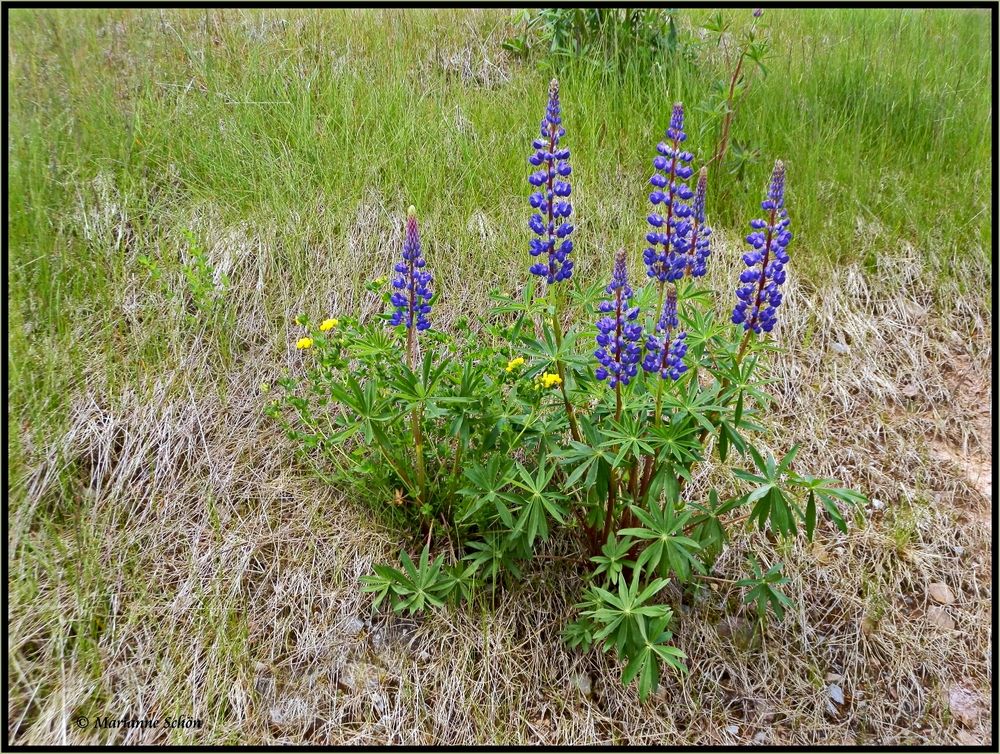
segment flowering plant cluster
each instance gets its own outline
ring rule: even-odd
[[[792,235],[785,205],[785,167],[777,161],[762,206],[765,218],[752,220],[742,273],[724,318],[717,319],[711,292],[698,286],[712,260],[707,171],[702,167],[692,191],[695,155],[685,147],[684,108],[677,103],[653,161],[649,245],[640,254],[621,249],[609,260],[610,282],[586,290],[573,275],[570,168],[557,84],[553,80],[539,138],[532,143],[530,275],[517,298],[494,294],[494,305],[475,327],[465,318],[447,332],[435,327],[432,260],[424,256],[416,210],[410,208],[395,278],[370,283],[370,291],[382,295],[390,312],[369,322],[345,316],[326,319],[317,327],[300,319],[302,374],[281,380],[285,393],[269,409],[325,477],[387,501],[379,510],[411,535],[397,566],[378,564],[364,582],[376,606],[412,612],[511,587],[543,542],[557,535],[572,545],[587,573],[575,619],[565,629],[565,641],[586,651],[595,646],[621,657],[625,684],[636,680],[643,698],[656,688],[663,668],[684,672],[684,653],[672,643],[671,610],[664,591],[670,580],[693,589],[709,571],[727,541],[727,525],[744,520],[779,537],[813,533],[827,522],[846,532],[844,505],[857,507],[865,498],[829,479],[803,474],[796,467],[797,446],[778,459],[754,446],[759,414],[769,403],[762,363],[778,319]],[[765,573],[751,556],[752,575],[740,582],[762,625],[769,609],[780,619],[790,600],[781,592],[781,563],[773,563]],[[727,483],[695,496],[688,488],[697,467],[713,457],[732,474]],[[645,265],[645,285],[633,289],[629,268]],[[584,325],[564,327],[568,318]]]

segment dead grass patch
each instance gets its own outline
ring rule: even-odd
[[[790,280],[779,336],[788,349],[773,364],[778,401],[764,442],[777,452],[801,441],[801,464],[866,491],[873,506],[846,537],[823,525],[814,545],[773,543],[760,533],[737,530],[705,588],[685,599],[676,591],[678,644],[690,657],[688,677],[668,680],[646,705],[619,683],[621,668],[596,651],[584,656],[566,649],[558,636],[580,592],[571,565],[540,557],[522,586],[464,607],[410,619],[371,613],[357,583],[375,561],[395,559],[403,538],[378,524],[367,500],[348,500],[316,479],[262,412],[267,397],[257,387],[298,366],[301,355],[265,334],[277,314],[288,323],[298,310],[374,310],[360,284],[376,269],[385,269],[402,224],[373,196],[345,234],[346,254],[316,255],[318,292],[286,290],[271,255],[251,253],[272,243],[247,231],[206,232],[212,260],[229,260],[237,353],[225,375],[215,371],[210,337],[184,339],[174,370],[115,393],[95,388],[78,399],[66,435],[39,454],[9,519],[10,737],[21,744],[85,743],[566,744],[916,744],[990,741],[991,492],[979,473],[991,469],[989,325],[964,298],[951,302],[975,337],[955,336],[954,317],[936,315],[918,263],[884,257],[877,279],[852,266],[835,271],[816,289]],[[784,560],[797,609],[756,643],[732,580],[739,578],[750,542],[766,561]],[[163,731],[79,731],[67,722],[79,711],[118,715],[174,712],[205,720],[203,729],[171,737]],[[459,288],[464,270],[459,259],[440,285],[460,292],[438,308],[438,324],[483,303],[497,270],[482,270],[483,286]],[[738,258],[720,240],[710,281],[725,302]],[[709,463],[697,473],[690,494],[704,494],[717,471]],[[942,606],[928,596],[930,583],[946,583],[955,599]],[[470,216],[469,231],[489,237],[491,219]],[[569,553],[572,543],[562,538],[547,545],[548,555]],[[102,232],[117,244],[112,222]]]

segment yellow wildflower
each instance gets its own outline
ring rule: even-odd
[[[308,337],[303,337],[298,340],[296,344],[296,349],[307,349],[312,347],[313,343],[313,339]]]
[[[339,326],[339,320],[335,318],[330,318],[323,321],[320,325],[320,330],[324,332]]]
[[[546,389],[563,384],[561,379],[558,374],[544,372],[536,378],[539,386]]]
[[[507,365],[505,369],[506,373],[511,373],[515,369],[521,366],[525,363],[525,359],[522,357],[517,357],[510,360]]]

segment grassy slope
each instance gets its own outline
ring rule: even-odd
[[[526,264],[526,147],[540,116],[548,73],[505,60],[497,46],[506,33],[506,15],[447,12],[343,12],[338,23],[319,13],[11,12],[8,354],[12,543],[12,717],[32,722],[37,741],[61,734],[60,709],[130,697],[154,681],[121,678],[122,655],[143,622],[190,610],[171,638],[151,637],[147,649],[161,670],[157,700],[191,697],[214,717],[213,737],[263,735],[249,723],[253,626],[232,604],[249,605],[248,586],[225,581],[234,564],[194,545],[177,572],[150,558],[169,534],[185,542],[244,543],[249,532],[232,524],[254,509],[266,531],[290,525],[301,538],[329,516],[315,500],[291,522],[283,516],[285,496],[258,511],[265,496],[244,477],[268,487],[305,484],[283,459],[261,457],[258,385],[292,362],[287,352],[290,314],[303,308],[314,315],[366,306],[360,283],[385,271],[397,245],[403,206],[415,202],[424,220],[430,258],[445,292],[440,318],[483,304],[485,286],[515,282]],[[988,16],[980,12],[813,11],[770,12],[777,55],[736,118],[735,136],[759,146],[763,157],[742,183],[712,184],[711,218],[732,239],[747,226],[773,156],[786,159],[803,316],[785,327],[790,343],[857,339],[858,359],[903,361],[905,369],[842,375],[839,408],[787,398],[787,416],[813,411],[806,428],[858,409],[849,393],[898,402],[899,378],[926,368],[894,327],[921,341],[934,364],[952,358],[939,333],[972,343],[972,356],[981,364],[990,332],[989,73]],[[723,74],[711,52],[696,71],[628,72],[614,79],[586,67],[559,72],[573,165],[580,278],[603,277],[609,248],[641,249],[648,161],[675,98],[696,105]],[[217,320],[192,328],[173,298],[151,284],[137,257],[148,255],[164,269],[167,289],[181,291],[182,228],[191,228],[235,283]],[[340,543],[359,558],[322,571],[349,601],[374,533]],[[934,486],[933,472],[913,472],[903,485],[907,508]],[[853,469],[859,479],[888,489],[891,472]],[[265,569],[268,558],[251,551],[236,570]],[[212,659],[201,663],[184,647],[192,635]],[[944,416],[952,437],[969,438],[956,417]],[[947,385],[927,381],[923,393],[940,400]],[[832,465],[859,461],[847,443]],[[914,524],[899,524],[904,545],[912,544]],[[825,290],[856,298],[846,302],[824,300]],[[923,703],[936,732],[943,717]],[[198,571],[199,558],[210,558],[218,570]],[[831,377],[810,361],[812,380]],[[123,585],[140,591],[122,605]],[[490,725],[466,723],[487,739]],[[692,140],[700,157],[710,140]]]

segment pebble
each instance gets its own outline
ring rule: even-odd
[[[364,621],[356,617],[351,617],[344,625],[343,629],[346,634],[350,636],[355,636],[361,633],[364,629],[366,625]]]
[[[838,684],[830,684],[827,690],[832,701],[839,705],[844,704],[845,699],[843,690]]]

